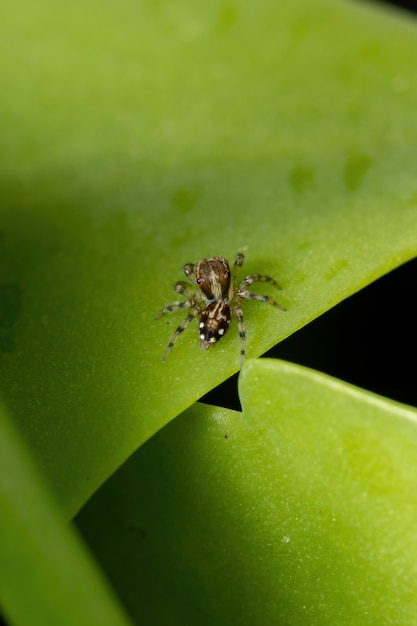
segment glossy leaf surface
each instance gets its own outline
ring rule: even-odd
[[[280,624],[361,625],[394,623],[403,626],[413,623],[417,608],[416,582],[417,542],[415,531],[417,520],[417,412],[308,369],[278,361],[260,360],[248,363],[239,382],[244,414],[196,404],[143,446],[95,496],[77,520],[133,616],[150,624]]]

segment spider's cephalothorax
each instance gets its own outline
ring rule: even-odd
[[[284,307],[267,295],[258,295],[246,288],[254,282],[267,282],[280,289],[278,283],[273,279],[267,276],[256,274],[252,274],[246,277],[236,289],[234,286],[228,260],[219,256],[201,260],[196,264],[186,264],[183,269],[186,277],[197,287],[193,287],[184,281],[180,281],[174,285],[175,291],[186,296],[186,300],[168,305],[157,315],[157,319],[167,313],[187,309],[191,310],[183,322],[176,329],[161,360],[165,360],[175,343],[178,337],[195,317],[200,313],[199,332],[200,344],[203,349],[207,349],[223,337],[229,328],[232,312],[236,315],[241,343],[241,362],[245,356],[245,340],[246,336],[242,310],[240,306],[241,299],[257,300],[269,303],[285,311]],[[236,256],[233,268],[234,277],[244,262],[244,256],[240,251]]]

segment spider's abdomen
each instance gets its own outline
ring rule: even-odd
[[[220,301],[216,301],[208,304],[201,314],[199,326],[199,335],[201,343],[201,348],[206,349],[208,348],[222,338],[227,331],[230,323],[231,313],[229,305]]]

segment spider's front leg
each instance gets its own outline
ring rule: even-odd
[[[196,292],[195,288],[184,281],[180,281],[174,284],[174,290],[178,293],[182,294],[191,299],[191,298],[195,296]]]
[[[189,263],[188,263],[183,266],[183,271],[185,275],[191,282],[195,284],[197,283],[195,275],[195,264]]]
[[[239,272],[240,268],[243,266],[244,260],[245,258],[243,253],[239,251],[236,255],[235,260],[233,267],[232,272],[233,277],[236,277]]]
[[[257,274],[253,274],[246,277],[242,282],[239,287],[238,292],[238,296],[245,299],[262,301],[270,304],[277,307],[283,311],[286,311],[285,307],[269,296],[264,294],[257,294],[245,288],[255,282],[260,282],[269,283],[278,289],[281,289],[280,285],[272,278],[268,276]]]

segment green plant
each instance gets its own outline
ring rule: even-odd
[[[3,416],[0,499],[0,555],[0,602],[15,624],[44,623],[53,593],[53,564],[66,570],[69,579],[55,581],[64,590],[84,580],[92,606],[108,606],[109,624],[125,621],[61,517],[72,519],[78,511],[77,524],[136,623],[221,623],[410,624],[417,609],[412,586],[417,547],[411,531],[417,518],[415,503],[416,412],[282,361],[248,361],[240,379],[243,414],[196,404],[197,399],[238,370],[238,338],[231,332],[207,354],[199,349],[195,329],[182,336],[165,364],[160,359],[177,319],[154,323],[153,316],[172,296],[171,283],[181,277],[181,265],[215,253],[231,257],[242,245],[248,245],[246,271],[261,271],[280,280],[285,314],[255,303],[246,309],[249,357],[256,357],[345,298],[417,254],[417,192],[414,171],[416,138],[415,24],[401,16],[351,2],[315,1],[195,5],[190,2],[71,3],[59,9],[46,0],[1,8],[1,38],[10,62],[0,67],[2,119],[0,277],[1,394],[15,427]],[[57,611],[64,623],[81,623],[83,600],[61,593]],[[45,582],[38,606],[22,570]],[[36,474],[39,469],[54,496],[54,506]],[[22,441],[29,450],[37,470],[27,460]],[[12,552],[21,540],[18,560]]]

